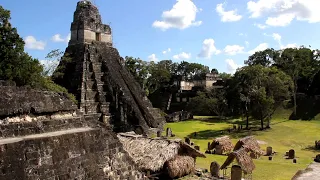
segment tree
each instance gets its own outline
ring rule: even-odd
[[[51,51],[46,55],[47,62],[44,67],[43,75],[46,76],[51,76],[56,69],[59,64],[59,63],[61,59],[64,54],[64,52],[59,50],[60,49],[55,49]]]
[[[149,76],[147,80],[147,84],[146,84],[149,90],[149,94],[151,94],[155,92],[160,89],[165,89],[171,86],[171,74],[170,72],[171,68],[168,64],[168,61],[161,61],[158,63],[150,62],[149,65]]]
[[[210,90],[209,89],[208,96],[210,103],[210,109],[212,109],[212,113],[213,112],[218,115],[220,119],[223,119],[225,117],[228,106],[227,101],[225,96],[226,94],[226,92],[224,88],[214,88]]]
[[[226,81],[226,80],[231,78],[232,75],[224,72],[223,73],[219,73],[220,78],[224,81]]]
[[[279,51],[279,55],[281,55],[275,61],[275,66],[282,70],[283,71],[290,76],[293,81],[294,88],[293,89],[294,111],[295,116],[296,114],[296,109],[297,105],[296,100],[296,95],[298,91],[299,84],[299,80],[301,83],[301,80],[307,80],[303,82],[307,84],[308,85],[304,85],[300,83],[300,87],[306,86],[309,87],[315,74],[318,72],[319,66],[319,62],[317,59],[316,53],[310,49],[302,46],[303,47],[297,48],[289,48]]]
[[[277,60],[279,56],[279,52],[273,49],[273,48],[269,48],[263,51],[260,51],[256,52],[252,55],[247,58],[249,59],[245,61],[245,65],[246,64],[250,66],[255,65],[261,65],[265,67],[267,67],[273,64],[273,62]]]
[[[241,100],[245,103],[246,113],[250,113],[251,116],[255,119],[260,120],[261,125],[261,129],[264,129],[264,120],[268,119],[267,129],[270,125],[270,120],[272,115],[282,102],[290,97],[290,89],[292,91],[293,83],[290,77],[282,71],[274,67],[267,68],[260,65],[256,65],[252,66],[247,66],[242,68],[234,74],[234,81],[239,82],[235,85],[238,90],[239,95]]]
[[[26,53],[24,51],[24,43],[23,39],[19,35],[16,28],[11,27],[10,20],[10,11],[6,10],[1,6],[0,7],[0,67],[0,80],[14,81],[18,86],[29,85],[33,87],[40,86],[43,79],[41,75],[43,68],[37,59],[34,59]]]
[[[198,91],[198,96],[191,98],[191,99],[187,106],[187,109],[192,112],[199,115],[215,115],[219,116],[220,119],[223,119],[227,113],[228,106],[227,101],[225,97],[225,89],[221,88],[222,89],[215,89],[207,90],[203,92]]]
[[[139,84],[140,84],[141,88],[148,92],[147,83],[147,79],[149,76],[149,67],[147,62],[142,60],[139,58],[135,58],[126,56],[125,59],[125,65],[129,71],[134,77]]]

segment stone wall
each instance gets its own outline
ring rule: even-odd
[[[61,116],[58,119],[54,113],[61,113],[75,110],[75,105],[62,94],[56,93],[9,86],[0,86],[2,96],[0,96],[2,118],[6,119],[24,116],[33,116],[38,119],[37,121],[25,122],[26,121],[9,122],[6,124],[0,124],[0,179],[24,180],[36,180],[40,179],[55,180],[84,179],[82,180],[116,179],[128,179],[137,180],[144,179],[144,174],[138,171],[132,160],[122,146],[115,133],[108,127],[98,121],[99,117],[94,114],[90,115],[83,115]]]
[[[40,114],[44,113],[48,114],[57,112],[62,111],[69,111],[71,112],[77,109],[76,105],[70,100],[68,99],[66,94],[60,93],[61,94],[46,91],[34,90],[30,88],[25,87],[7,86],[0,86],[0,95],[1,93],[0,102],[0,118],[5,117],[31,113],[34,114]]]
[[[166,115],[166,117],[165,117],[167,122],[176,122],[188,120],[193,119],[193,114],[191,112],[185,111],[180,111],[176,112]]]
[[[137,170],[132,160],[123,149],[121,144],[114,134],[106,129],[102,128],[86,127],[88,128],[79,128],[52,132],[35,135],[26,136],[19,138],[9,138],[0,140],[0,158],[1,164],[0,179],[28,179],[32,180],[41,179],[80,179],[87,180],[110,179],[134,179],[138,180],[143,179],[144,175]]]

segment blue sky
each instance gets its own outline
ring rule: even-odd
[[[136,1],[130,0],[93,0],[99,9],[105,24],[110,24],[112,29],[114,46],[119,50],[121,56],[129,56],[138,57],[146,61],[170,59],[178,62],[182,60],[204,64],[212,68],[216,68],[221,72],[233,73],[237,67],[242,66],[244,61],[248,56],[256,51],[271,47],[276,49],[304,45],[310,45],[314,49],[320,48],[320,12],[318,8],[320,4],[320,0],[230,0],[226,1],[220,0],[142,0]],[[12,23],[17,28],[20,35],[26,42],[26,50],[30,55],[44,61],[47,53],[54,49],[66,50],[70,26],[78,0],[30,0],[26,1],[16,0],[1,0],[0,5],[11,11]]]

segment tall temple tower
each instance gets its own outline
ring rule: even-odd
[[[145,133],[162,127],[165,121],[158,110],[154,108],[142,89],[128,70],[122,65],[123,59],[112,45],[112,39],[110,26],[103,24],[97,7],[89,1],[79,1],[71,25],[71,39],[63,57],[53,75],[54,82],[66,88],[71,93],[75,95],[78,102],[78,107],[80,112],[85,114],[85,117],[96,119],[104,122],[112,127],[116,132],[133,131]]]
[[[80,43],[90,43],[94,41],[98,41],[108,43],[111,47],[112,45],[112,39],[111,30],[110,26],[102,23],[101,16],[99,12],[98,8],[89,1],[81,1],[77,3],[77,7],[75,13],[74,11],[74,16],[73,21],[71,25],[71,38],[69,42],[69,45]]]

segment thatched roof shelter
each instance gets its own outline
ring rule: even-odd
[[[144,171],[149,171],[156,172],[162,169],[165,163],[166,162],[173,159],[178,155],[183,156],[188,156],[193,158],[200,157],[206,157],[204,154],[185,143],[179,139],[175,140],[171,140],[162,138],[151,138],[140,135],[137,135],[133,133],[118,133],[118,137],[120,141],[123,145],[125,151],[127,151],[139,168]]]
[[[224,163],[221,167],[220,169],[225,169],[236,159],[239,166],[241,166],[242,170],[246,173],[248,174],[252,173],[252,172],[255,168],[255,166],[253,162],[251,157],[249,156],[248,152],[245,148],[241,148],[229,154],[228,157]]]
[[[241,149],[241,148],[245,148],[246,150],[254,153],[259,156],[263,155],[264,153],[261,149],[259,144],[257,140],[252,136],[249,136],[245,137],[239,140],[236,144],[233,150],[235,151]]]
[[[234,147],[230,138],[228,137],[230,136],[225,136],[221,137],[214,139],[210,146],[209,150],[210,150],[214,149],[216,145],[221,145],[222,147],[222,151],[225,152],[230,152],[232,151]]]

